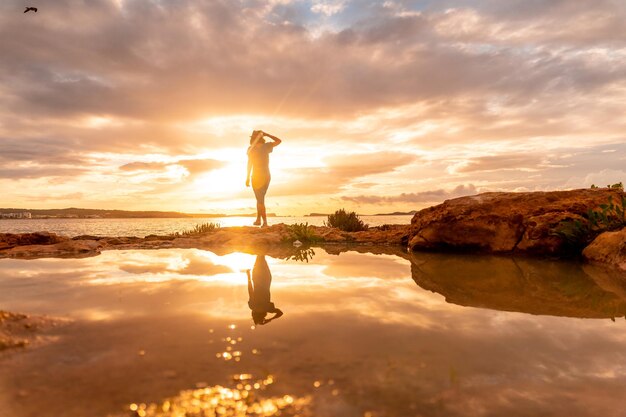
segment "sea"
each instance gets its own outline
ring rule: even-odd
[[[131,236],[144,237],[151,234],[165,235],[192,229],[197,225],[207,223],[218,223],[220,227],[241,226],[251,226],[254,221],[254,217],[212,217],[210,218],[158,218],[92,219],[4,219],[0,220],[0,233],[21,233],[40,232],[44,231],[72,237],[82,235],[105,236]],[[372,227],[387,224],[410,224],[413,215],[381,215],[379,216],[359,216],[365,223]],[[281,217],[269,217],[267,222],[271,225],[282,223],[287,224],[306,223],[317,226],[323,226],[328,216],[307,216],[299,217],[295,216]]]

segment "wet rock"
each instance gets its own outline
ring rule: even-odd
[[[10,233],[0,233],[0,250],[9,249],[17,246],[32,245],[47,245],[59,243],[69,239],[66,237],[57,235],[57,234],[45,232],[37,232],[35,233],[12,234]]]
[[[45,331],[55,323],[64,321],[44,316],[33,316],[22,314],[9,312],[0,310],[0,351],[16,348],[23,348],[35,342],[41,342],[45,340],[40,333]]]
[[[384,226],[369,228],[368,230],[364,231],[350,233],[356,243],[364,243],[376,245],[401,245],[407,247],[410,225],[384,225]]]
[[[103,239],[105,238],[101,236],[87,235],[81,235],[73,237],[72,236],[72,240],[95,240],[97,241]]]
[[[583,251],[583,257],[587,260],[591,262],[603,264],[626,271],[626,226],[620,230],[612,232],[605,232],[596,237],[593,242],[586,247]]]
[[[127,237],[121,236],[123,237],[105,237],[101,240],[105,245],[110,246],[126,245],[131,244],[138,243],[143,241],[143,239],[135,236],[125,236]]]
[[[511,193],[505,192],[494,192],[448,200],[441,204],[420,211],[413,216],[408,242],[409,248],[413,250],[446,250],[497,253],[520,252],[532,254],[551,255],[565,254],[568,249],[565,241],[556,233],[562,220],[584,220],[584,216],[588,211],[608,202],[610,197],[616,202],[621,201],[622,191],[606,189],[583,189],[568,191]]]
[[[104,245],[98,241],[88,240],[68,240],[59,243],[44,245],[33,245],[17,246],[7,250],[0,251],[0,257],[30,259],[50,257],[81,257],[94,256],[100,253],[100,250]]]
[[[148,240],[168,240],[170,241],[175,239],[175,236],[167,235],[160,235],[150,234],[152,235],[148,235],[143,239]]]

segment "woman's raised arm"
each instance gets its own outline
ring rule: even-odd
[[[272,139],[274,141],[273,146],[278,146],[282,141],[282,140],[273,135],[269,134],[270,133],[263,132],[263,135],[268,137]]]

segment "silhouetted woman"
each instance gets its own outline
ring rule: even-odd
[[[269,167],[269,153],[271,153],[274,147],[279,145],[282,141],[276,137],[259,130],[254,130],[250,138],[250,146],[247,152],[248,158],[246,182],[246,186],[250,186],[250,177],[252,180],[252,186],[257,202],[257,218],[253,225],[261,225],[261,219],[263,228],[267,226],[267,222],[265,202],[265,196],[268,189],[271,178]],[[264,137],[269,137],[274,142],[265,142]]]
[[[252,277],[249,270],[246,271],[248,279],[249,307],[252,311],[252,316],[253,320],[256,325],[263,325],[282,316],[283,312],[275,307],[271,300],[270,288],[272,279],[270,270],[264,255],[258,255],[252,270]],[[271,313],[275,315],[268,319],[264,318]]]

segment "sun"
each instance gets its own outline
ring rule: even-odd
[[[244,158],[244,161],[236,160],[230,162],[224,167],[199,176],[193,181],[193,186],[196,191],[204,195],[219,195],[220,197],[231,196],[241,193],[245,188],[245,180],[247,163]]]

